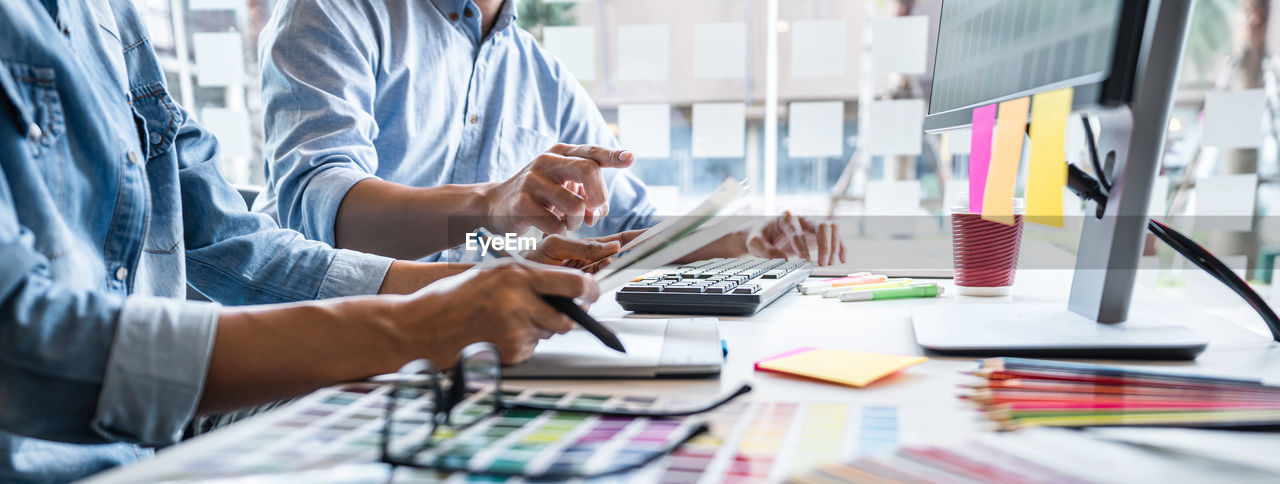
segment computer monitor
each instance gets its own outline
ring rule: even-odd
[[[955,353],[1126,358],[1188,358],[1200,353],[1208,342],[1189,330],[1163,321],[1136,321],[1129,308],[1144,240],[1150,192],[1157,174],[1193,2],[1178,0],[945,0],[942,6],[926,131],[937,132],[969,126],[974,108],[1064,87],[1074,87],[1074,109],[1097,114],[1102,128],[1098,149],[1113,182],[1104,211],[1097,217],[1095,205],[1087,208],[1066,312],[1060,308],[1003,308],[1000,315],[968,304],[943,314],[926,310],[913,315],[918,343],[932,350]]]

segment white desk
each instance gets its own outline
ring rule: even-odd
[[[730,350],[721,376],[717,379],[675,380],[516,380],[512,386],[643,395],[711,396],[731,389],[744,380],[752,380],[755,390],[747,398],[801,401],[832,400],[854,403],[895,405],[905,412],[901,437],[905,442],[959,438],[988,429],[974,410],[956,398],[958,384],[969,378],[960,373],[975,367],[972,358],[936,357],[861,390],[767,374],[755,374],[751,366],[755,360],[799,347],[810,346],[905,354],[922,354],[920,347],[915,346],[910,323],[910,309],[917,306],[989,303],[1010,300],[1065,303],[1071,270],[1027,270],[1019,272],[1013,296],[1004,298],[973,298],[948,295],[934,299],[914,299],[851,303],[790,292],[751,318],[722,318],[721,335]],[[1134,312],[1159,310],[1211,338],[1209,349],[1194,362],[1162,363],[1124,363],[1165,366],[1185,371],[1280,379],[1280,345],[1265,336],[1139,287]],[[100,476],[109,481],[134,481],[145,477],[155,460]],[[607,296],[591,310],[596,317],[650,317],[629,315]],[[203,439],[176,447],[180,450],[198,451]],[[156,460],[166,459],[163,451]]]

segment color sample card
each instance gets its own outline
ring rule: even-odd
[[[562,62],[579,81],[593,81],[595,77],[595,39],[594,28],[589,26],[545,26],[543,30],[543,47],[554,55]]]
[[[665,159],[670,158],[671,104],[624,104],[618,106],[618,116],[619,138],[622,147],[633,152],[637,157]]]
[[[622,25],[617,28],[617,72],[619,80],[628,81],[666,81],[669,76],[669,27],[664,24],[653,24],[649,25]]]
[[[242,34],[235,32],[218,32],[216,33],[196,33],[192,37],[198,84],[203,87],[219,87],[243,85],[245,81],[243,43]]]
[[[692,107],[692,158],[742,158],[745,153],[745,105],[741,103],[695,103]]]
[[[745,76],[746,56],[746,28],[744,23],[738,22],[729,23],[694,24],[693,67],[693,78],[698,79],[741,79]]]
[[[901,425],[899,411],[893,407],[863,407],[840,402],[813,402],[735,401],[701,417],[670,419],[620,418],[566,412],[510,411],[457,431],[446,427],[438,429],[424,459],[435,459],[475,470],[537,472],[628,462],[683,436],[691,425],[708,425],[710,430],[647,466],[616,476],[628,482],[720,482],[767,479],[776,482],[824,461],[890,453],[898,448]],[[388,386],[357,383],[322,389],[281,408],[174,449],[133,469],[136,481],[200,480],[264,474],[273,482],[288,481],[362,483],[388,483],[388,467],[378,463],[381,430],[386,408]],[[583,408],[662,408],[674,405],[686,408],[691,401],[678,402],[664,398],[504,389],[504,400],[568,404]],[[464,476],[435,471],[400,468],[395,473],[396,480],[427,481],[506,480],[482,475]],[[404,426],[392,431],[397,438],[426,437],[427,426]],[[410,418],[425,419],[421,404],[396,407]]]
[[[832,349],[802,348],[756,362],[755,370],[794,375],[859,388],[863,387],[907,367],[928,361],[925,357],[860,352]]]
[[[846,44],[846,22],[842,20],[797,20],[792,23],[791,34],[791,76],[796,77],[843,77],[846,72]]]
[[[839,157],[844,153],[844,104],[841,100],[827,102],[793,102],[789,106],[788,156],[792,158],[806,158]]]
[[[992,156],[986,182],[981,214],[983,219],[1010,225],[1014,224],[1013,209],[1013,195],[1022,154],[1030,98],[1025,97],[1000,103]]]
[[[872,156],[895,155],[915,156],[921,153],[923,135],[924,101],[919,99],[901,99],[873,101],[868,106],[868,123],[864,123],[866,133],[860,138]]]
[[[872,56],[871,69],[875,73],[924,74],[926,70],[927,44],[929,37],[929,22],[927,16],[906,16],[887,18],[876,20],[873,25]]]
[[[1026,212],[1028,221],[1054,227],[1063,227],[1063,202],[1062,191],[1067,181],[1067,170],[1065,150],[1066,122],[1071,112],[1073,88],[1066,88],[1036,95],[1032,97],[1030,136],[1031,142],[1026,194]]]
[[[1241,175],[1219,175],[1202,178],[1196,181],[1194,213],[1194,228],[1202,230],[1247,231],[1252,230],[1258,180],[1257,174],[1243,174]]]
[[[968,209],[970,213],[982,213],[984,195],[986,188],[992,151],[993,134],[997,110],[997,106],[993,104],[974,109],[972,117],[972,140],[968,170],[969,189],[968,200]]]
[[[1264,108],[1266,104],[1265,93],[1262,89],[1239,91],[1212,91],[1206,94],[1203,127],[1203,145],[1221,148],[1256,148],[1260,146],[1263,138],[1262,123]]]

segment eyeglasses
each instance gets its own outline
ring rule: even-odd
[[[445,443],[449,437],[491,417],[499,417],[510,410],[549,411],[603,416],[660,419],[692,416],[712,410],[752,390],[749,385],[743,384],[735,391],[702,405],[685,408],[665,408],[660,410],[621,407],[608,409],[586,408],[542,402],[505,401],[501,385],[501,356],[496,346],[488,343],[476,343],[463,348],[457,362],[447,376],[426,359],[412,360],[394,374],[382,375],[371,380],[392,385],[380,442],[381,461],[387,464],[439,471],[558,480],[595,477],[624,472],[642,467],[672,452],[684,443],[708,430],[705,424],[678,425],[662,446],[628,450],[628,457],[588,471],[555,466],[539,471],[476,469],[468,467],[469,456],[432,454],[432,449]],[[442,439],[437,435],[442,427],[450,430]]]

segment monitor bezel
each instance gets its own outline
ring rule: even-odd
[[[1067,87],[1074,87],[1073,111],[1082,111],[1098,106],[1115,106],[1128,104],[1131,100],[1147,13],[1149,0],[1122,0],[1120,18],[1117,28],[1116,42],[1109,73],[1099,80],[1098,75],[1089,75],[1054,83],[992,99],[979,103],[938,113],[927,114],[924,121],[924,132],[933,133],[969,128],[972,123],[972,112],[975,108]],[[943,0],[939,10],[939,22],[943,22],[942,13],[947,0]],[[937,41],[934,46],[934,73],[937,65]],[[934,90],[930,90],[930,103]]]

